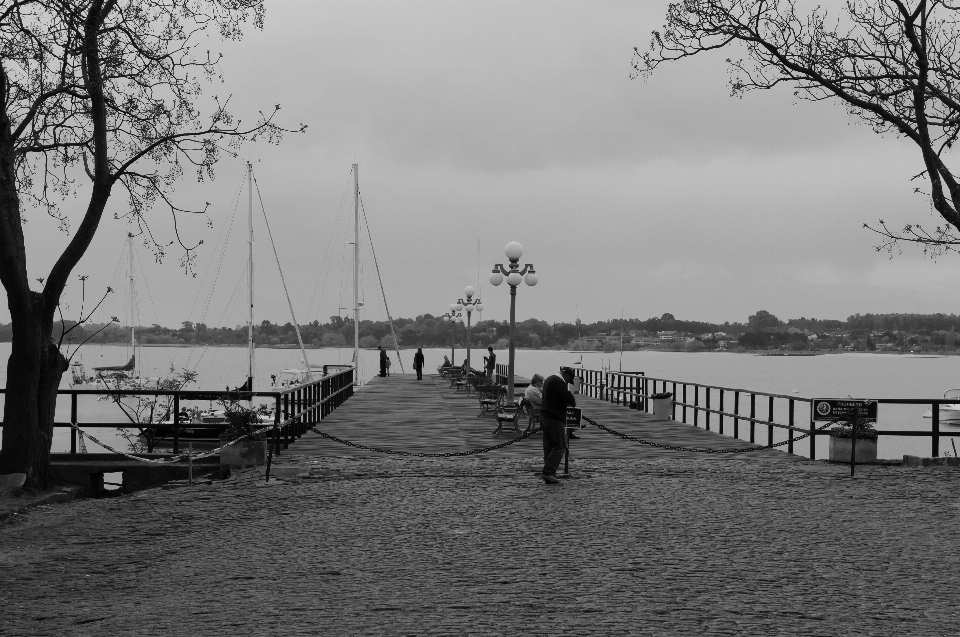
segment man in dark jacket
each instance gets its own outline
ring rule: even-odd
[[[387,374],[387,354],[382,346],[378,346],[379,353],[380,359],[380,371],[379,376],[384,378]]]
[[[485,369],[486,374],[487,378],[493,378],[495,372],[496,364],[496,356],[492,346],[488,346],[488,351],[489,355],[484,357]]]
[[[576,400],[566,385],[573,383],[574,369],[567,367],[562,367],[559,375],[550,375],[543,384],[541,410],[541,427],[543,438],[544,464],[541,477],[548,484],[559,484],[556,472],[563,457],[567,442],[565,425],[567,407],[576,406]]]
[[[417,375],[417,380],[422,380],[422,371],[424,364],[425,358],[422,352],[422,348],[418,348],[418,349],[414,356],[413,361],[413,365]]]

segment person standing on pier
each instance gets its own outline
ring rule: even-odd
[[[486,370],[486,377],[492,379],[495,371],[496,360],[496,356],[493,350],[493,346],[488,346],[488,351],[489,355],[484,357],[484,359]]]
[[[378,346],[379,353],[380,359],[380,370],[379,377],[386,377],[387,373],[387,354],[382,346]]]
[[[559,480],[556,473],[567,445],[566,430],[566,408],[576,406],[576,401],[567,386],[573,382],[574,370],[568,367],[560,367],[560,375],[550,375],[543,384],[541,410],[541,426],[543,438],[544,464],[542,478],[546,484],[558,484]]]
[[[417,376],[417,380],[422,380],[422,371],[424,363],[424,356],[422,352],[422,348],[418,348],[418,349],[413,359],[413,366],[416,372]]]

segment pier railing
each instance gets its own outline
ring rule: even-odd
[[[72,424],[82,429],[103,428],[118,429],[172,429],[172,454],[180,453],[181,431],[195,428],[227,430],[228,423],[206,423],[200,424],[181,421],[181,404],[190,401],[225,401],[267,398],[272,407],[274,422],[271,441],[277,454],[292,443],[353,395],[355,370],[351,367],[296,387],[254,392],[216,392],[197,390],[170,390],[124,389],[119,391],[99,389],[60,389],[57,395],[70,397],[70,421],[54,421],[54,428],[71,428],[71,453],[77,453],[77,433]],[[127,421],[107,422],[85,421],[81,419],[79,397],[84,395],[124,397],[136,399],[141,398],[173,397],[169,409],[174,421],[144,423]],[[5,390],[0,388],[0,394],[5,394]]]
[[[774,430],[785,431],[786,452],[794,453],[794,438],[808,435],[809,458],[816,459],[816,437],[830,435],[828,430],[818,430],[811,413],[811,398],[651,377],[639,372],[619,372],[583,369],[577,371],[582,380],[581,394],[649,413],[653,412],[653,396],[671,392],[671,417],[680,422],[769,447],[775,444]],[[952,399],[898,399],[880,398],[875,400],[881,405],[917,405],[931,408],[930,430],[877,429],[879,437],[930,437],[931,456],[940,456],[940,437],[960,437],[960,430],[942,430],[939,416],[939,406],[959,403]],[[765,443],[757,443],[759,429],[766,432]]]

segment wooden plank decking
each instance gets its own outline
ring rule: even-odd
[[[492,435],[497,426],[493,415],[478,416],[480,410],[477,396],[449,388],[449,381],[432,374],[418,382],[414,374],[393,374],[386,378],[375,377],[360,389],[345,403],[323,420],[316,428],[336,437],[367,446],[417,453],[439,453],[464,451],[498,444],[517,436],[510,427],[499,438]],[[677,422],[656,420],[650,415],[584,396],[576,396],[584,414],[599,423],[626,434],[658,443],[698,448],[725,449],[749,447],[750,443]],[[748,453],[728,454],[695,453],[667,450],[624,440],[590,425],[578,433],[579,439],[571,441],[571,457],[612,459],[629,458],[772,459],[803,462],[806,458],[776,450],[762,450]],[[300,456],[376,456],[381,454],[336,443],[309,431],[282,453]],[[496,457],[542,457],[541,435],[537,434],[517,443],[484,455]],[[521,419],[520,430],[524,429],[526,421]]]

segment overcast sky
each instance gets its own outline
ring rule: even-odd
[[[934,226],[939,221],[908,179],[921,170],[919,153],[905,141],[879,137],[849,118],[840,104],[797,102],[788,89],[731,98],[725,61],[737,51],[722,51],[662,68],[650,80],[630,80],[633,46],[647,49],[650,31],[661,26],[667,2],[658,0],[382,1],[270,0],[263,32],[250,30],[240,45],[214,43],[226,53],[225,82],[209,91],[233,96],[234,113],[247,120],[279,103],[281,123],[309,125],[304,135],[288,135],[280,145],[246,144],[241,159],[225,158],[217,167],[217,181],[199,184],[187,173],[175,196],[185,208],[210,202],[211,229],[198,219],[182,219],[181,233],[202,240],[194,279],[184,275],[174,251],[158,266],[140,245],[138,284],[141,322],[175,326],[186,320],[233,326],[244,322],[245,192],[236,205],[246,159],[251,159],[299,322],[324,321],[351,305],[352,163],[360,163],[360,187],[390,310],[395,317],[443,313],[467,285],[481,285],[484,319],[508,319],[509,287],[489,285],[488,274],[509,241],[519,241],[539,274],[538,286],[518,288],[517,317],[569,322],[673,314],[682,319],[741,322],[761,308],[782,317],[844,318],[855,312],[958,312],[952,285],[958,257],[931,261],[909,247],[893,259],[873,249],[878,239],[861,225],[882,218],[895,228],[910,222]],[[123,196],[115,196],[94,245],[75,273],[88,275],[91,290],[120,286],[103,315],[123,315],[125,263],[119,263],[127,226],[111,216],[124,210]],[[255,320],[290,321],[258,204]],[[32,277],[44,276],[66,240],[54,221],[34,213],[26,227]],[[386,318],[364,228],[363,318]],[[170,216],[158,210],[151,220],[158,237],[173,238]],[[79,286],[67,290],[68,318],[78,315]]]

